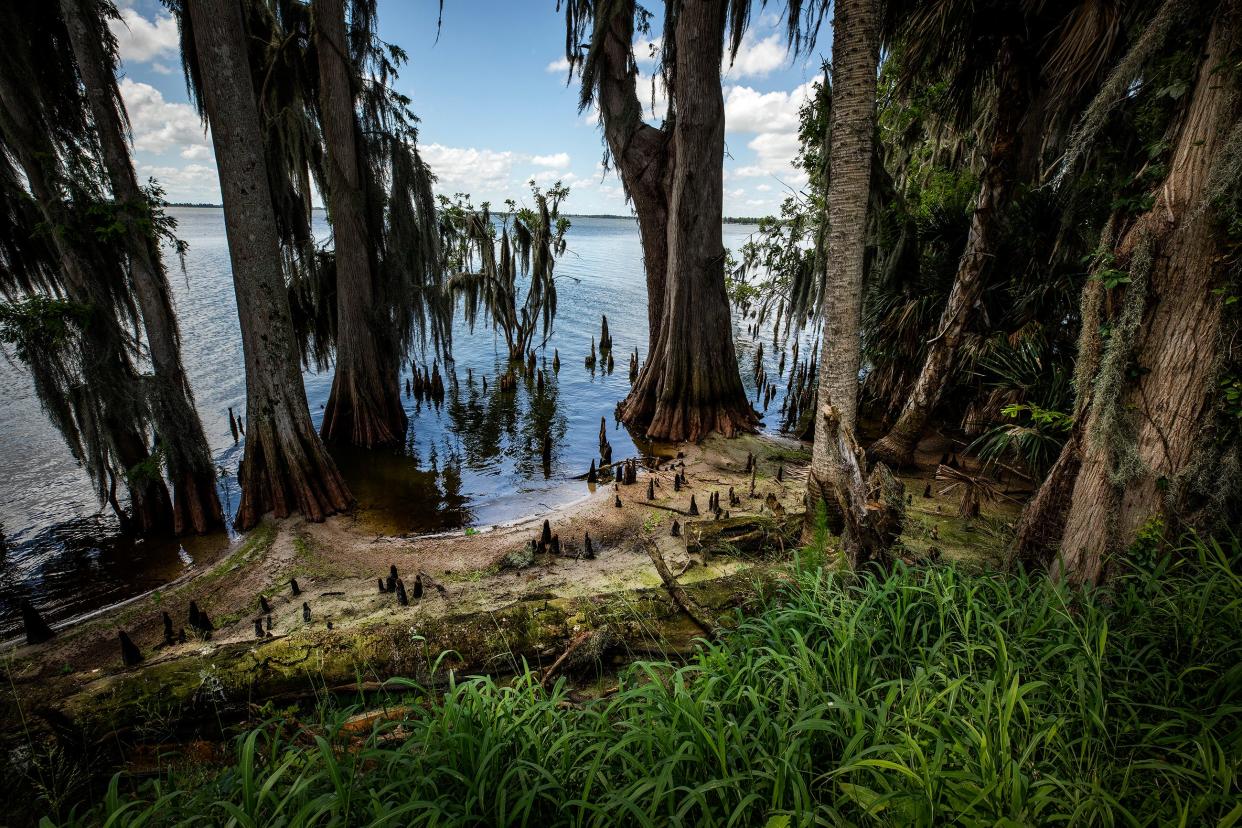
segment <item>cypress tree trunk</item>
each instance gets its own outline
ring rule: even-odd
[[[1124,304],[1132,304],[1134,325],[1118,320],[1096,377],[1081,440],[1070,440],[1062,455],[1080,453],[1080,467],[1072,480],[1050,478],[1044,486],[1072,487],[1053,574],[1077,583],[1096,583],[1104,576],[1108,556],[1130,545],[1147,522],[1156,517],[1174,528],[1182,525],[1179,515],[1181,487],[1212,423],[1210,411],[1221,324],[1222,297],[1212,293],[1221,276],[1221,244],[1215,212],[1204,201],[1213,164],[1238,116],[1237,85],[1233,75],[1219,70],[1238,42],[1222,11],[1212,28],[1189,107],[1179,131],[1166,178],[1154,192],[1154,204],[1124,235],[1115,250],[1116,260],[1131,271]]]
[[[319,111],[326,146],[327,190],[325,197],[333,232],[337,306],[336,370],[321,429],[324,440],[371,448],[402,443],[408,423],[401,401],[399,379],[399,357],[394,351],[395,332],[382,329],[391,324],[378,300],[377,267],[368,233],[363,187],[364,176],[355,106],[354,72],[346,44],[344,0],[315,0],[313,16],[320,84]]]
[[[202,533],[223,525],[223,515],[216,490],[214,470],[208,446],[181,360],[178,327],[156,239],[138,223],[149,211],[135,175],[114,94],[116,69],[101,45],[98,8],[84,9],[81,0],[61,0],[60,4],[95,125],[103,159],[118,210],[126,224],[126,245],[129,253],[131,276],[140,308],[156,382],[152,412],[164,453],[165,466],[173,488],[173,531],[178,534],[190,531]]]
[[[947,303],[939,319],[936,335],[929,346],[924,363],[901,413],[887,435],[870,447],[869,455],[894,467],[906,466],[912,462],[915,448],[939,400],[941,391],[951,378],[960,343],[986,285],[986,272],[998,240],[1002,213],[1011,195],[1016,163],[1020,150],[1020,126],[1027,100],[1018,62],[1016,38],[1008,37],[1003,41],[998,58],[998,93],[993,139],[970,224],[967,242]]]
[[[7,114],[0,122],[5,131],[5,145],[16,158],[44,221],[55,231],[48,233],[61,265],[65,298],[91,310],[83,332],[86,344],[81,374],[83,402],[74,402],[74,407],[89,408],[92,422],[75,424],[81,431],[68,439],[75,454],[83,450],[95,456],[90,460],[77,456],[85,465],[111,477],[109,454],[122,469],[130,501],[130,515],[126,515],[113,497],[114,480],[94,479],[102,495],[110,502],[125,530],[147,535],[168,533],[172,528],[172,505],[163,479],[157,474],[143,473],[149,457],[139,379],[125,348],[125,335],[110,303],[108,286],[101,285],[66,229],[68,208],[52,183],[57,175],[58,156],[47,135],[41,133],[39,114],[28,106],[29,100],[6,73],[0,73],[0,102]]]
[[[625,0],[599,10],[594,25],[603,31],[603,55],[598,100],[607,146],[637,215],[642,246],[648,297],[649,349],[654,349],[664,309],[666,272],[668,268],[668,226],[671,173],[674,166],[674,144],[670,132],[645,124],[636,90],[637,69],[632,54],[635,6],[633,0]]]
[[[253,527],[267,510],[282,518],[295,510],[316,521],[350,506],[352,498],[336,466],[314,430],[308,410],[283,276],[277,231],[244,37],[240,5],[230,0],[186,0],[196,48],[203,66],[203,103],[210,124],[219,173],[246,366],[247,390],[247,439],[239,479],[243,493],[236,520],[239,530]]]
[[[653,439],[673,441],[698,440],[715,430],[727,436],[755,429],[758,417],[750,405],[741,382],[732,337],[732,320],[724,283],[724,252],[722,236],[724,113],[720,74],[726,11],[725,0],[686,0],[679,8],[676,29],[675,114],[673,132],[673,164],[667,230],[668,261],[663,314],[647,360],[628,398],[619,406],[621,419]]]
[[[826,262],[824,335],[819,364],[818,402],[812,460],[807,485],[806,530],[811,530],[821,502],[834,513],[839,499],[832,494],[844,477],[841,470],[844,459],[840,454],[841,441],[831,431],[838,429],[852,436],[855,428],[861,355],[860,333],[866,234],[875,123],[878,46],[877,12],[875,0],[836,0],[833,25],[832,104],[829,132],[830,172],[828,190],[829,228]],[[835,412],[835,422],[819,413],[829,408]],[[846,547],[857,552],[862,547],[853,541]]]

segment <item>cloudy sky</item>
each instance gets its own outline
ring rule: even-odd
[[[421,120],[420,146],[444,193],[467,192],[477,201],[520,197],[531,177],[544,185],[559,179],[571,186],[570,213],[629,213],[618,179],[601,171],[602,145],[596,114],[577,112],[577,84],[566,85],[563,17],[551,0],[444,0],[443,26],[437,39],[438,0],[379,0],[380,37],[404,48],[410,57],[396,86],[412,98],[414,110]],[[818,77],[829,43],[821,38],[818,55],[793,59],[787,52],[778,16],[766,13],[752,27],[734,64],[722,73],[726,110],[725,214],[758,215],[776,212],[785,193],[806,183],[790,164],[797,151],[798,111]],[[121,88],[132,122],[140,177],[157,177],[172,201],[219,202],[219,191],[209,138],[189,104],[180,68],[177,26],[157,0],[122,0],[122,21],[114,25],[124,62]],[[666,106],[662,90],[651,86],[650,42],[635,46],[645,78],[639,85],[651,121],[658,124]]]

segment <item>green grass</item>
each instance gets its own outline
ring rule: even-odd
[[[118,825],[666,825],[1232,825],[1242,814],[1242,548],[1202,542],[1090,594],[1068,590],[1039,575],[972,574],[952,567],[899,571],[881,582],[802,569],[762,612],[682,666],[643,662],[628,669],[616,694],[581,705],[571,704],[564,683],[545,693],[529,675],[503,686],[485,678],[456,682],[406,714],[350,741],[339,729],[352,710],[321,709],[321,722],[308,730],[275,720],[238,738],[235,764],[212,778],[172,776],[143,783],[117,777],[105,800],[73,822]]]

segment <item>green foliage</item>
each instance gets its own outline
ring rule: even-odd
[[[799,571],[765,609],[717,643],[706,643],[684,667],[664,662],[636,663],[607,698],[576,705],[562,681],[546,692],[530,672],[503,686],[489,679],[452,680],[443,693],[428,693],[406,681],[393,681],[416,695],[405,711],[358,734],[342,729],[352,710],[325,710],[319,726],[290,726],[277,719],[238,738],[235,764],[205,784],[174,774],[142,784],[118,776],[101,804],[77,821],[117,825],[214,824],[656,825],[832,825],[1223,824],[1236,806],[1242,774],[1242,638],[1242,544],[1198,543],[1123,573],[1104,591],[1081,593],[1037,575],[967,574],[954,568],[899,569],[888,579],[835,577],[820,570]]]
[[[19,361],[28,362],[37,352],[60,352],[78,336],[89,319],[90,311],[89,307],[66,300],[40,295],[36,295],[22,300],[0,304],[0,341],[13,346]]]
[[[990,428],[970,445],[968,450],[975,452],[985,464],[997,464],[1010,460],[1017,460],[1037,478],[1041,479],[1057,457],[1073,422],[1071,416],[1062,412],[1041,408],[1035,404],[1014,404],[1003,406],[1002,414],[1014,422],[998,424]]]
[[[524,359],[538,331],[545,341],[550,334],[557,305],[555,263],[567,248],[566,236],[572,222],[558,210],[570,189],[559,181],[545,191],[530,181],[533,206],[521,205],[510,198],[505,214],[492,214],[488,201],[475,208],[468,194],[457,194],[453,199],[439,195],[439,234],[444,263],[450,274],[447,283],[447,293],[463,302],[466,319],[472,330],[482,310],[505,337],[510,359]],[[519,284],[519,276],[525,277],[525,285]]]

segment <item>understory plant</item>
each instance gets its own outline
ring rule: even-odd
[[[405,684],[417,701],[362,731],[344,725],[355,709],[323,709],[311,728],[273,720],[237,739],[235,763],[202,785],[178,773],[140,784],[118,775],[103,801],[67,823],[291,825],[1028,825],[1228,825],[1242,816],[1242,638],[1242,544],[1198,541],[1156,558],[1133,562],[1105,588],[1080,592],[1036,574],[973,573],[953,567],[899,568],[884,578],[799,568],[761,611],[681,665],[660,661],[634,664],[603,699],[577,704],[563,680],[546,692],[531,672],[502,684],[486,677],[450,682],[446,691],[433,693]]]

